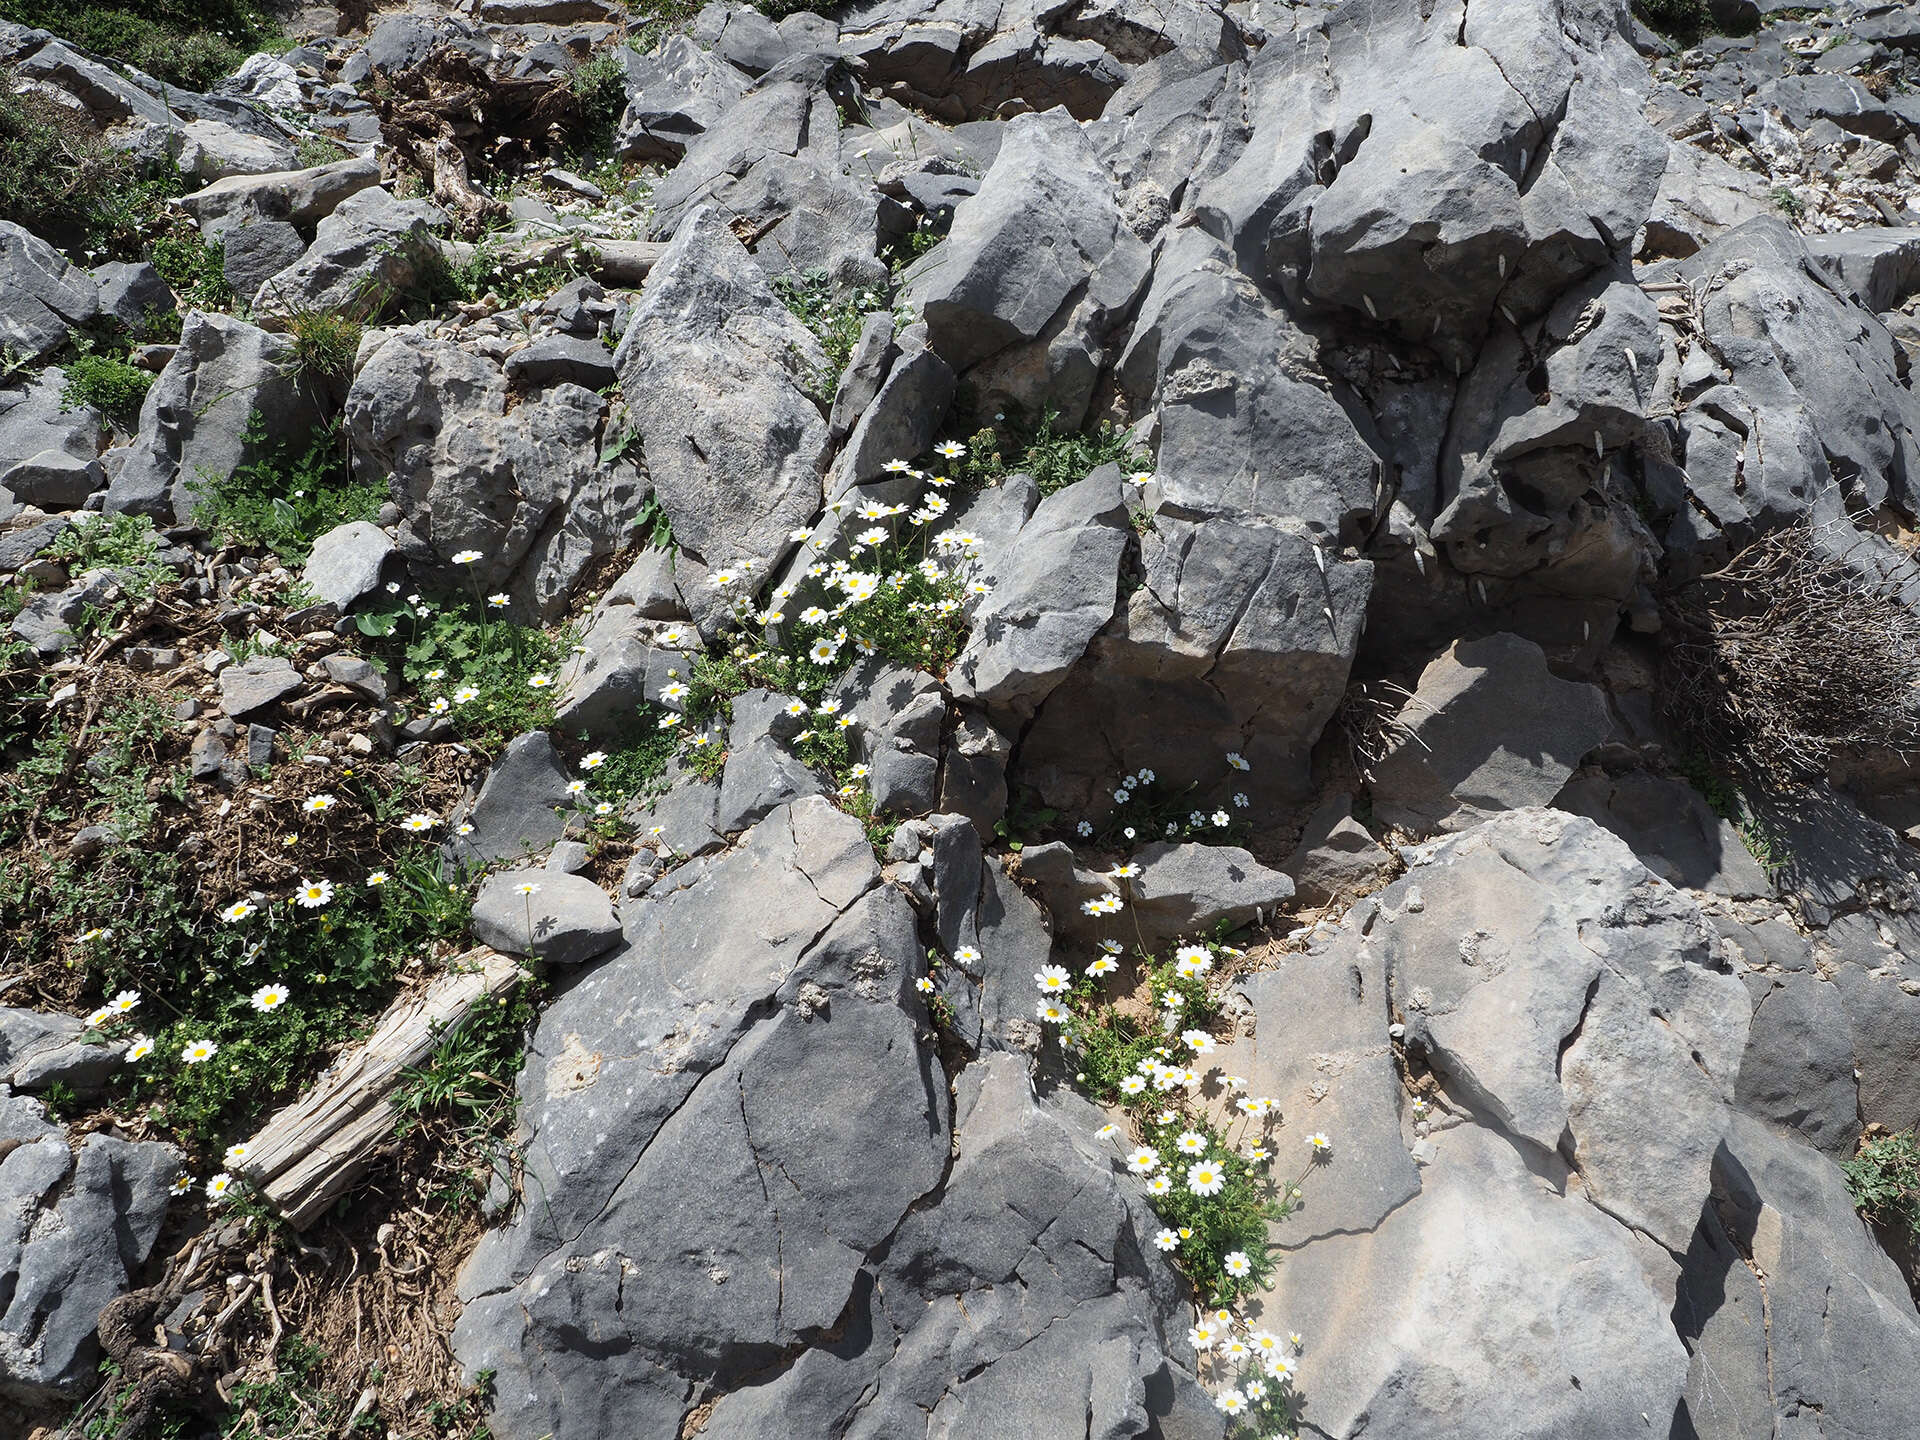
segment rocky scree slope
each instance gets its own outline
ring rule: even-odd
[[[449,754],[477,697],[429,662],[375,674],[352,649],[422,615],[421,593],[526,627],[575,622],[537,679],[553,710],[461,774],[443,858],[486,868],[471,932],[550,974],[518,1080],[520,1184],[493,1186],[449,1341],[499,1440],[593,1436],[1497,1436],[1906,1437],[1920,1431],[1912,1257],[1857,1215],[1842,1170],[1861,1137],[1920,1124],[1920,997],[1912,846],[1920,795],[1893,752],[1912,733],[1856,722],[1788,784],[1757,754],[1675,724],[1671,659],[1693,595],[1768,536],[1911,656],[1916,211],[1911,9],[1816,8],[1682,52],[1604,3],[1009,5],[890,0],[780,18],[718,4],[664,35],[600,0],[489,0],[317,38],[198,97],[151,85],[40,32],[0,28],[12,81],[197,184],[177,207],[217,253],[232,305],[196,304],[143,264],[81,267],[48,238],[0,221],[4,564],[30,587],[11,626],[52,690],[90,662],[87,619],[128,575],[52,564],[43,551],[111,516],[150,520],[207,603],[233,598],[199,492],[330,421],[374,505],[311,536],[296,606],[300,649],[221,671],[222,721],[188,710],[201,805],[220,804],[327,683],[368,753]],[[0,1377],[25,1402],[75,1395],[93,1371],[100,1306],[143,1279],[178,1162],[158,1140],[68,1139],[45,1112],[49,1052],[75,1085],[78,1020],[6,1011],[10,1204]],[[1291,1211],[1236,1269],[1171,1226],[1175,1130],[1277,1178]],[[62,405],[75,330],[184,311],[136,418]],[[648,180],[533,164],[541,113],[512,97],[567,88],[585,63],[616,93],[603,143]],[[1163,1030],[1172,1083],[1082,1095],[1108,991],[1132,977],[1136,1040],[1171,995],[1216,1019]],[[636,712],[675,750],[655,784],[594,814],[573,786],[630,740]],[[332,369],[309,365],[316,315],[358,337]],[[325,136],[341,158],[299,168],[296,142]],[[483,189],[524,161],[542,193]]]

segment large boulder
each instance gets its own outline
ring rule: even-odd
[[[698,44],[690,35],[673,34],[652,54],[642,55],[627,47],[618,52],[625,70],[628,99],[616,139],[619,154],[628,160],[675,160],[744,93],[748,79],[710,47]]]
[[[1901,1273],[1860,1219],[1835,1162],[1770,1130],[1759,1120],[1739,1117],[1715,1164],[1713,1194],[1684,1265],[1672,1316],[1691,1353],[1684,1421],[1704,1440],[1799,1432],[1813,1440],[1900,1440],[1920,1427],[1920,1319]]]
[[[1665,1435],[1689,1386],[1689,1331],[1672,1303],[1681,1263],[1711,1220],[1717,1168],[1740,1122],[1731,1104],[1749,1023],[1746,989],[1720,965],[1716,936],[1694,902],[1638,864],[1621,841],[1585,819],[1540,809],[1501,813],[1470,831],[1407,852],[1410,870],[1296,955],[1241,984],[1252,1009],[1253,1038],[1237,1038],[1220,1059],[1286,1113],[1289,1133],[1326,1132],[1334,1141],[1331,1163],[1301,1182],[1304,1209],[1272,1232],[1289,1253],[1259,1305],[1309,1337],[1298,1372],[1317,1434],[1349,1440],[1384,1424],[1395,1437],[1547,1433],[1600,1440],[1646,1429]],[[1724,1377],[1754,1399],[1753,1375]],[[1354,1292],[1372,1297],[1360,1311],[1343,1302]],[[1398,1080],[1418,1076],[1418,1103]]]
[[[1063,109],[1010,120],[995,159],[978,192],[959,203],[945,244],[909,275],[909,293],[925,318],[933,350],[959,374],[985,367],[975,382],[979,405],[991,409],[1013,403],[1033,417],[1052,410],[1069,429],[1079,426],[1090,402],[1108,334],[1129,311],[1148,277],[1148,248],[1125,226],[1110,178],[1082,129]]]
[[[1321,545],[1358,539],[1376,521],[1380,443],[1361,405],[1348,389],[1316,373],[1312,339],[1233,265],[1230,250],[1199,228],[1181,228],[1168,235],[1120,361],[1118,378],[1137,403],[1155,406],[1161,433],[1156,471],[1162,510],[1182,519],[1219,516],[1296,522]]]
[[[349,197],[379,184],[380,168],[377,159],[356,157],[316,167],[292,171],[231,175],[180,199],[177,204],[195,221],[207,238],[218,238],[233,226],[254,219],[278,220],[309,228],[333,213]]]
[[[710,567],[733,566],[750,559],[769,564],[787,548],[790,531],[811,522],[820,505],[828,441],[824,416],[809,391],[828,363],[817,341],[776,296],[765,276],[728,228],[722,211],[704,205],[689,214],[651,274],[616,355],[622,386],[641,438],[657,495],[681,547]]]
[[[428,199],[398,200],[382,189],[370,188],[351,195],[315,227],[313,243],[298,258],[260,284],[255,292],[242,292],[264,324],[280,326],[306,311],[334,312],[365,322],[389,310],[399,295],[420,289],[425,268],[440,255],[431,232],[448,224],[446,213]]]
[[[1551,14],[1521,3],[1434,9],[1401,0],[1361,0],[1302,30],[1295,44],[1267,48],[1251,69],[1248,104],[1251,134],[1228,168],[1206,179],[1196,202],[1256,275],[1302,305],[1333,310],[1464,365],[1505,312],[1522,319],[1539,314],[1570,282],[1622,260],[1650,206],[1666,159],[1666,142],[1641,117],[1632,97],[1647,90],[1645,68],[1600,6],[1573,5]]]
[[[67,344],[70,332],[95,320],[99,314],[98,286],[87,273],[71,265],[56,249],[21,226],[0,219],[0,305],[0,349],[30,364],[43,360]]]
[[[1175,1291],[1144,1240],[1151,1218],[1092,1139],[1098,1113],[1067,1096],[1042,1104],[1012,1057],[971,1070],[957,1085],[958,1161],[947,1096],[913,984],[925,963],[911,907],[880,875],[859,824],[815,797],[772,811],[728,854],[682,864],[626,908],[627,945],[572,987],[543,1015],[522,1080],[530,1202],[510,1226],[487,1237],[461,1276],[468,1301],[453,1342],[464,1366],[498,1373],[492,1431],[506,1440],[574,1440],[612,1427],[643,1440],[675,1440],[695,1406],[719,1393],[703,1424],[713,1434],[896,1434],[934,1403],[970,1434],[1011,1413],[1052,1429],[1095,1413],[1105,1435],[1143,1434],[1191,1385],[1190,1359],[1161,1327]]]
[[[281,446],[303,453],[323,421],[328,397],[323,383],[299,371],[293,342],[227,315],[193,311],[184,320],[179,344],[143,403],[138,432],[108,491],[104,508],[185,523],[191,520],[199,489],[223,481],[240,465],[265,458]]]
[[[813,53],[780,65],[712,120],[653,194],[653,234],[671,238],[697,208],[713,207],[752,241],[758,262],[770,271],[822,271],[841,288],[885,284],[886,269],[874,254],[879,240],[878,197],[867,177],[847,175],[840,162],[838,104],[854,94],[832,57]]]
[[[1068,674],[1091,638],[1113,616],[1121,557],[1126,547],[1127,517],[1117,476],[1109,467],[1044,499],[1003,555],[987,557],[992,592],[977,606],[970,641],[952,666],[948,684],[957,698],[972,700],[991,712],[1026,718]]]
[[[1373,772],[1374,813],[1383,821],[1419,833],[1464,829],[1498,811],[1550,804],[1586,754],[1610,734],[1605,698],[1596,687],[1553,677],[1539,646],[1512,634],[1499,634],[1455,644],[1426,667],[1414,695],[1401,712],[1395,739]]]
[[[948,1152],[946,1099],[932,1052],[918,1040],[911,985],[921,963],[909,906],[898,892],[883,888],[860,824],[815,798],[773,811],[727,856],[685,864],[626,910],[627,944],[545,1012],[522,1078],[530,1193],[542,1195],[510,1228],[487,1237],[462,1276],[469,1301],[454,1342],[465,1365],[500,1372],[494,1432],[511,1440],[592,1435],[615,1412],[625,1434],[674,1437],[691,1402],[688,1378],[755,1372],[778,1352],[836,1323],[853,1295],[865,1258],[943,1176]],[[594,1404],[581,1404],[578,1381],[591,1374]]]
[[[376,473],[387,474],[404,517],[395,539],[417,580],[446,589],[506,591],[517,616],[549,622],[561,612],[588,566],[615,549],[644,496],[644,486],[631,464],[600,465],[598,447],[608,408],[601,396],[565,382],[516,402],[502,368],[492,360],[412,327],[385,333],[365,357],[346,398],[345,427],[355,453]],[[478,550],[480,560],[455,567],[454,555]]]
[[[1249,798],[1301,798],[1306,789],[1309,753],[1340,702],[1367,615],[1375,569],[1370,561],[1332,554],[1299,528],[1223,518],[1190,522],[1162,510],[1139,543],[1145,582],[1133,588],[1123,607],[1089,643],[1075,671],[1048,697],[1020,749],[1019,772],[1053,804],[1078,813],[1106,810],[1111,777],[1149,767],[1173,786],[1218,784],[1229,752],[1243,753],[1253,771],[1232,777]],[[1012,549],[1023,558],[1025,533]]]
[[[0,1295],[0,1396],[40,1405],[76,1399],[91,1385],[100,1347],[94,1330],[104,1306],[128,1290],[153,1250],[167,1207],[171,1183],[180,1171],[179,1155],[169,1146],[92,1134],[73,1149],[63,1128],[47,1121],[39,1103],[20,1097],[0,1098],[0,1190]]]

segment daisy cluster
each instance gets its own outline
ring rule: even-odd
[[[1189,1332],[1189,1339],[1216,1387],[1215,1402],[1221,1411],[1239,1421],[1240,1432],[1263,1436],[1290,1436],[1298,1414],[1296,1375],[1304,1340],[1297,1332],[1284,1335],[1247,1325],[1224,1308],[1202,1315]]]
[[[985,543],[975,534],[948,524],[950,479],[895,459],[882,467],[887,474],[922,482],[928,487],[913,505],[848,494],[825,507],[843,523],[827,544],[814,526],[794,529],[788,541],[817,547],[805,569],[776,585],[761,598],[762,560],[749,558],[711,570],[708,583],[727,595],[740,635],[725,656],[733,673],[695,664],[693,710],[703,711],[708,693],[734,693],[754,683],[813,702],[858,658],[880,654],[906,665],[938,672],[957,654],[971,626],[967,610],[991,590],[977,571]]]
[[[1152,767],[1143,767],[1116,780],[1096,797],[1096,813],[1075,821],[1074,833],[1079,840],[1119,848],[1161,841],[1190,840],[1216,844],[1238,842],[1250,829],[1252,800],[1241,777],[1253,768],[1240,752],[1225,754],[1226,781],[1203,795],[1198,782],[1177,788],[1162,780]]]
[[[1142,1183],[1161,1226],[1151,1242],[1188,1276],[1198,1293],[1222,1308],[1269,1285],[1272,1275],[1270,1227],[1293,1212],[1312,1167],[1331,1159],[1332,1141],[1320,1132],[1304,1137],[1300,1171],[1289,1180],[1273,1175],[1281,1115],[1276,1099],[1251,1092],[1248,1081],[1219,1063],[1223,1035],[1232,1035],[1215,993],[1223,969],[1242,952],[1214,942],[1189,941],[1158,955],[1107,939],[1076,974],[1063,964],[1048,964],[1035,973],[1037,1016],[1058,1038],[1080,1086],[1124,1113],[1099,1127],[1096,1137],[1113,1145],[1116,1162]],[[1298,1412],[1292,1377],[1299,1344],[1286,1348],[1265,1331],[1238,1332],[1225,1308],[1195,1328],[1194,1344],[1209,1360],[1220,1408],[1236,1418],[1240,1433],[1270,1436],[1290,1433]],[[1106,874],[1123,885],[1139,867],[1123,863]]]

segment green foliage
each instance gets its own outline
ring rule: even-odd
[[[420,319],[450,305],[471,303],[490,295],[506,306],[546,298],[587,271],[585,258],[579,251],[563,251],[557,258],[535,261],[524,258],[509,258],[499,244],[489,237],[476,245],[467,260],[449,261],[440,246],[428,247],[418,256],[416,288],[397,296],[407,316]]]
[[[668,551],[677,550],[670,519],[660,501],[657,492],[649,494],[631,523],[644,548]]]
[[[653,794],[680,741],[676,726],[660,725],[667,712],[654,704],[643,702],[617,731],[600,764],[583,770],[583,776],[589,783],[587,802],[609,801],[619,806],[628,800]]]
[[[1041,495],[1048,495],[1080,480],[1101,466],[1113,462],[1135,471],[1147,469],[1151,460],[1143,453],[1132,452],[1125,435],[1103,419],[1092,434],[1056,431],[1057,414],[1049,409],[1029,439],[1024,454],[1012,468],[1032,476]]]
[[[140,408],[156,376],[113,356],[86,351],[76,356],[64,366],[65,384],[61,398],[62,409],[69,410],[92,406],[124,429],[137,419]]]
[[[536,1011],[532,986],[523,986],[475,1007],[457,1030],[443,1035],[425,1065],[404,1072],[392,1096],[399,1131],[403,1134],[433,1112],[448,1112],[469,1123],[479,1121],[491,1126],[503,1106],[510,1114],[513,1103],[513,1081],[523,1064],[525,1031]]]
[[[197,232],[189,228],[158,237],[151,246],[150,261],[187,308],[208,311],[228,310],[234,305],[235,297],[224,275],[224,246],[222,242],[201,240]]]
[[[235,71],[251,52],[269,47],[279,32],[265,4],[249,0],[128,0],[125,6],[69,0],[0,0],[0,18],[51,30],[86,49],[125,62],[167,83],[200,92]]]
[[[99,568],[114,569],[119,586],[118,596],[99,610],[89,610],[74,627],[78,634],[109,631],[129,609],[156,596],[161,586],[175,578],[173,570],[158,559],[160,541],[149,518],[125,514],[105,516],[97,512],[78,512],[72,524],[42,552],[46,557],[61,561],[72,575]]]
[[[581,114],[581,141],[590,155],[603,155],[612,145],[627,102],[625,69],[614,49],[602,49],[568,73],[568,86]]]
[[[772,286],[791,312],[816,336],[827,354],[830,372],[825,381],[829,390],[845,369],[861,331],[866,315],[881,308],[885,299],[877,290],[861,289],[843,295],[838,293],[826,270],[817,267],[798,275],[782,274],[774,278]]]
[[[294,345],[293,368],[295,373],[333,380],[350,379],[362,334],[362,326],[358,320],[340,311],[320,309],[303,309],[289,316],[286,322],[287,332]]]
[[[195,523],[229,541],[270,550],[291,567],[304,564],[317,537],[342,523],[374,520],[387,497],[385,484],[352,480],[335,426],[318,427],[303,446],[292,441],[268,447],[264,419],[256,411],[244,436],[251,458],[221,480],[204,475],[187,487],[195,497],[193,513]]]
[[[1032,476],[1041,495],[1049,495],[1082,479],[1104,464],[1117,463],[1132,474],[1150,470],[1151,456],[1130,446],[1124,433],[1103,420],[1091,434],[1057,430],[1057,414],[1049,409],[1032,430],[1010,425],[1001,430],[984,426],[964,442],[946,441],[918,461],[921,468],[971,488],[995,484],[1011,473],[1024,473]]]
[[[819,701],[834,681],[864,655],[880,654],[902,665],[941,674],[963,646],[970,628],[966,607],[971,597],[966,570],[974,545],[956,539],[944,543],[892,529],[894,507],[876,507],[889,513],[856,516],[854,523],[871,525],[850,542],[850,560],[812,566],[798,592],[762,611],[745,591],[745,575],[720,568],[712,578],[735,595],[735,617],[747,634],[719,654],[703,656],[693,663],[686,713],[696,723],[714,715],[725,701],[757,685],[811,703]]]
[[[130,156],[87,132],[71,114],[39,95],[13,93],[13,72],[0,66],[0,214],[59,245],[102,251],[123,259],[139,254],[142,235],[162,220],[166,198],[183,192],[179,175],[163,165],[143,172]],[[0,0],[1,19],[10,0]]]
[[[1199,781],[1178,788],[1163,783],[1152,769],[1145,768],[1121,779],[1109,795],[1114,804],[1092,831],[1095,844],[1126,849],[1153,842],[1194,840],[1214,844],[1244,844],[1252,829],[1244,792],[1233,792],[1227,797],[1210,800],[1203,795]]]
[[[1902,1236],[1908,1245],[1920,1243],[1920,1135],[1908,1130],[1872,1140],[1861,1147],[1856,1157],[1842,1165],[1850,1195],[1863,1216],[1876,1226]]]
[[[467,609],[457,600],[375,610],[362,618],[361,633],[390,636],[406,679],[414,685],[432,713],[446,715],[460,735],[492,750],[519,733],[550,728],[554,720],[557,674],[572,638],[492,617],[485,608]]]
[[[1771,193],[1771,198],[1776,206],[1792,220],[1798,221],[1806,212],[1806,203],[1802,196],[1787,186],[1778,186]]]
[[[1674,757],[1674,767],[1706,800],[1710,808],[1717,816],[1733,825],[1751,855],[1770,876],[1785,865],[1789,857],[1784,842],[1769,829],[1762,817],[1750,810],[1739,788],[1731,778],[1715,768],[1703,752],[1689,749],[1679,751]]]
[[[350,152],[336,142],[323,136],[312,134],[302,134],[295,143],[296,165],[300,168],[311,168],[336,163],[350,158]]]
[[[637,0],[630,8],[632,16],[627,42],[630,48],[642,54],[649,54],[669,35],[684,28],[702,9],[701,0]]]
[[[945,237],[928,216],[922,215],[912,229],[888,241],[881,250],[881,256],[887,263],[896,280],[913,264],[936,247]],[[862,162],[868,167],[869,178],[875,178],[870,156]]]
[[[1209,1119],[1194,1080],[1217,1033],[1231,1033],[1208,980],[1225,948],[1207,944],[1190,944],[1163,958],[1138,950],[1129,963],[1120,961],[1118,943],[1050,1000],[1067,1014],[1058,1027],[1064,1058],[1081,1087],[1103,1104],[1129,1109],[1139,1138],[1158,1153],[1155,1171],[1166,1178],[1149,1184],[1150,1201],[1167,1226],[1183,1233],[1173,1257],[1203,1298],[1222,1305],[1256,1290],[1270,1278],[1266,1226],[1290,1213],[1292,1197],[1268,1180],[1264,1132],[1269,1113],[1262,1101],[1239,1097],[1233,1138]],[[1207,1144],[1193,1153],[1219,1165],[1224,1183],[1215,1194],[1197,1194],[1186,1181],[1189,1158],[1174,1142],[1182,1134],[1200,1134]],[[1109,991],[1128,963],[1134,967],[1140,998],[1154,1009],[1117,1005]],[[1227,1257],[1236,1252],[1247,1256],[1252,1268],[1241,1277],[1229,1273]],[[1157,1017],[1170,1014],[1175,1030],[1164,1030]]]
[[[326,1054],[359,1035],[388,1005],[403,967],[424,955],[433,942],[455,940],[465,929],[471,888],[422,847],[395,861],[390,881],[377,887],[340,885],[325,907],[307,910],[288,899],[264,904],[251,916],[232,924],[196,912],[192,947],[173,950],[162,973],[129,962],[117,943],[103,950],[98,968],[105,989],[133,988],[166,995],[178,1012],[152,1033],[154,1053],[135,1068],[135,1095],[156,1102],[168,1128],[204,1148],[252,1124],[275,1100],[298,1091]],[[262,1012],[251,997],[266,984],[284,985],[290,994],[283,1005]],[[183,1048],[202,1040],[215,1043],[217,1053],[202,1063],[184,1063]]]
[[[1691,45],[1715,28],[1714,19],[1706,0],[1635,0],[1632,7],[1635,15],[1651,28],[1685,45]]]

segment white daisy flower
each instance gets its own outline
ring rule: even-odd
[[[261,987],[250,995],[250,1004],[259,1012],[268,1013],[278,1008],[286,1002],[290,993],[285,985],[276,983]]]
[[[188,1064],[202,1063],[212,1058],[219,1048],[213,1043],[206,1040],[191,1041],[181,1050],[181,1060]]]
[[[322,908],[333,899],[334,888],[330,880],[323,879],[317,882],[304,881],[294,897],[297,903],[304,908]]]
[[[1223,1169],[1214,1162],[1202,1160],[1189,1167],[1186,1173],[1187,1188],[1193,1195],[1210,1196],[1218,1193],[1224,1186],[1226,1177]]]

